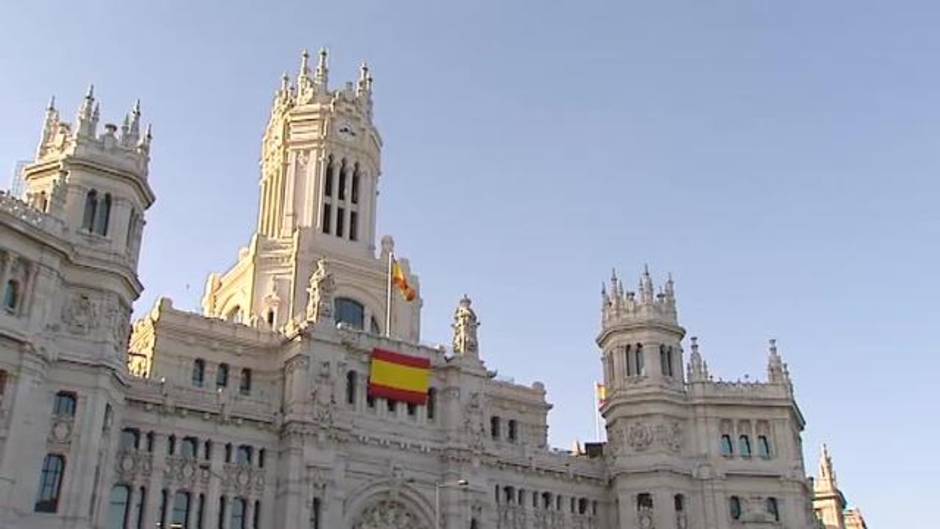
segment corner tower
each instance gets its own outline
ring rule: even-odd
[[[328,56],[326,49],[320,51],[312,70],[308,53],[304,50],[295,82],[286,72],[276,93],[262,144],[258,226],[249,246],[240,250],[237,265],[223,274],[210,274],[202,304],[204,315],[276,330],[291,321],[302,318],[308,301],[310,279],[322,259],[336,280],[336,310],[338,321],[378,333],[384,333],[388,256],[395,250],[391,237],[382,239],[380,255],[376,255],[376,217],[382,141],[373,121],[373,79],[366,63],[360,66],[358,80],[334,89],[330,87]],[[395,309],[390,334],[417,340],[420,300]],[[399,260],[413,285],[417,285],[404,260]]]

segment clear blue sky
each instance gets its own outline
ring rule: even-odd
[[[591,382],[601,375],[594,338],[599,325],[600,284],[615,265],[631,287],[647,262],[660,282],[670,270],[676,277],[681,321],[700,341],[714,373],[727,378],[764,376],[767,338],[776,336],[791,370],[805,417],[808,468],[815,473],[819,442],[829,441],[848,500],[862,506],[872,527],[929,528],[940,465],[932,450],[937,439],[938,305],[940,118],[937,61],[940,44],[940,6],[936,2],[667,0],[652,2],[537,2],[525,7],[499,2],[426,3],[390,2],[222,2],[74,3],[7,0],[0,5],[0,169],[5,175],[34,152],[46,99],[55,92],[65,118],[71,119],[88,82],[95,82],[105,119],[117,121],[138,96],[155,131],[151,179],[159,200],[149,213],[140,273],[147,290],[137,306],[138,313],[164,294],[186,309],[196,307],[208,272],[229,267],[256,224],[259,142],[281,71],[296,72],[301,48],[331,47],[333,82],[353,79],[363,57],[375,68],[376,114],[385,142],[379,233],[392,233],[422,278],[425,341],[448,342],[451,313],[461,293],[471,294],[482,320],[482,351],[490,366],[525,383],[542,379],[550,389],[552,442],[561,447],[593,435]]]

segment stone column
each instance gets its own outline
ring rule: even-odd
[[[255,529],[253,524],[254,510],[254,501],[253,497],[244,497],[245,504],[244,517],[244,521],[243,526],[248,529]],[[240,527],[235,529],[241,529]]]
[[[221,496],[221,481],[224,452],[224,443],[218,442],[214,442],[209,463],[209,481],[205,498],[206,505],[204,509],[205,525],[207,529],[214,529],[218,527],[219,514],[219,499]]]
[[[152,473],[147,488],[148,489],[144,514],[144,522],[143,527],[148,528],[154,528],[161,515],[160,510],[162,482],[166,461],[167,440],[165,435],[155,432],[154,437],[153,450],[151,454],[152,460]]]

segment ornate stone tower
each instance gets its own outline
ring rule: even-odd
[[[846,500],[839,488],[831,456],[827,446],[823,444],[820,459],[818,479],[814,482],[814,492],[813,507],[817,518],[825,529],[846,529],[845,514]]]
[[[310,279],[321,259],[326,259],[336,279],[337,321],[375,332],[385,332],[387,258],[394,246],[391,238],[383,239],[381,255],[376,256],[376,212],[382,141],[373,121],[373,80],[367,65],[362,63],[357,83],[348,82],[341,88],[330,89],[327,51],[321,49],[315,69],[311,72],[308,52],[303,53],[296,83],[285,73],[275,98],[262,144],[259,212],[257,229],[248,247],[241,250],[237,264],[226,273],[210,275],[203,300],[203,314],[276,330],[290,321],[305,317]],[[417,338],[420,301],[395,310],[391,328],[396,336]],[[411,277],[409,283],[417,285],[417,278]]]
[[[602,350],[607,397],[601,410],[607,425],[609,468],[614,481],[620,527],[675,527],[677,517],[685,513],[673,509],[673,504],[682,500],[674,493],[684,486],[675,480],[674,469],[682,468],[683,436],[686,414],[681,341],[686,331],[678,324],[673,281],[669,278],[659,293],[655,293],[649,270],[643,270],[637,293],[624,291],[621,281],[613,273],[609,285],[602,289],[602,323],[597,342]],[[649,479],[637,479],[638,473],[643,473]]]

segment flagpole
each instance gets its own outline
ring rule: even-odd
[[[392,318],[391,314],[392,308],[392,280],[393,252],[388,252],[387,273],[386,305],[385,334],[386,338],[391,336],[391,326]]]

